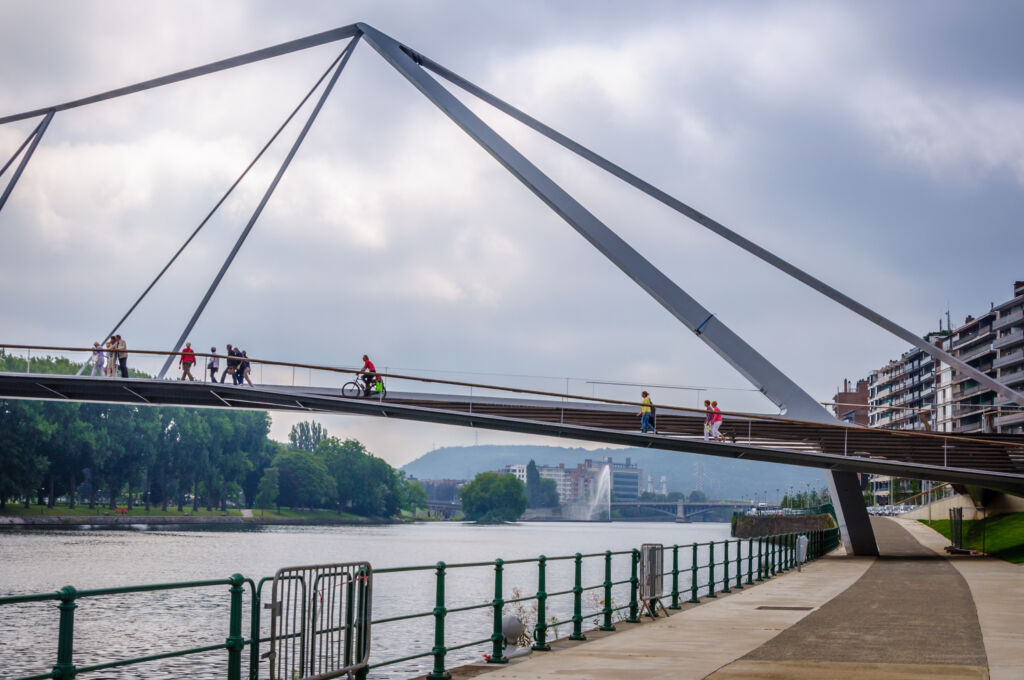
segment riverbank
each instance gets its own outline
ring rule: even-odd
[[[412,517],[395,518],[391,519],[361,516],[345,513],[340,515],[335,511],[282,509],[280,513],[272,511],[230,509],[226,511],[200,509],[195,512],[178,513],[174,510],[163,511],[155,509],[134,508],[130,511],[117,512],[104,508],[76,508],[70,512],[68,508],[55,508],[35,507],[28,509],[17,507],[18,512],[0,512],[0,529],[57,529],[73,527],[90,527],[125,528],[142,525],[149,526],[214,526],[218,525],[239,526],[334,526],[394,524],[415,521]]]

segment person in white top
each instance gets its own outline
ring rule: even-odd
[[[210,375],[210,382],[216,382],[216,375],[219,369],[219,356],[207,357],[207,369]],[[210,353],[215,355],[217,351],[216,347],[211,347]]]
[[[94,342],[94,347],[91,358],[93,365],[90,376],[96,376],[98,372],[101,377],[105,375],[105,354],[102,348],[98,342]]]

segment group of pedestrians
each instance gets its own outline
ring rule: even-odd
[[[113,335],[101,346],[99,342],[94,342],[90,361],[93,365],[90,376],[114,377],[119,371],[121,378],[128,378],[127,359],[127,348],[126,341],[119,335]]]
[[[704,441],[725,441],[724,437],[720,432],[723,416],[716,400],[705,400],[705,418],[703,430]],[[647,391],[641,391],[641,407],[639,415],[641,419],[641,433],[645,433],[649,430],[657,435],[656,416],[656,409]]]
[[[218,380],[217,374],[220,369],[220,356],[217,356],[217,347],[211,347],[210,354],[206,360],[206,368],[210,382],[217,382],[224,383],[228,375],[231,375],[234,385],[241,385],[247,382],[249,386],[254,386],[251,380],[251,364],[247,356],[247,352],[231,345],[227,344],[225,367]],[[186,342],[186,346],[181,353],[179,363],[182,373],[181,380],[196,380],[190,371],[196,363],[196,358],[190,342]]]

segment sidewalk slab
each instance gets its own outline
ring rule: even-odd
[[[704,678],[723,666],[751,651],[826,603],[858,580],[873,563],[875,558],[834,558],[826,557],[804,567],[802,572],[792,570],[771,580],[713,600],[665,619],[659,619],[556,653],[535,653],[526,659],[486,674],[487,680],[551,678],[588,680],[617,679],[638,676],[647,680]],[[757,609],[761,607],[810,607],[806,610],[784,609]]]
[[[1024,565],[1016,565],[991,557],[949,556],[949,563],[957,569],[966,581],[976,606],[992,680],[1019,680],[1024,677]],[[921,544],[938,553],[945,555],[944,548],[950,541],[926,525],[914,520],[897,519],[900,525],[909,531]]]

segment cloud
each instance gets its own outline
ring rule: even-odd
[[[948,302],[957,318],[1006,295],[1019,270],[1022,161],[1020,43],[1004,29],[1016,12],[1000,9],[968,18],[949,8],[797,3],[523,3],[473,7],[461,2],[329,3],[222,2],[149,6],[65,2],[11,5],[0,28],[0,111],[7,113],[61,101],[356,21],[366,20],[918,332],[926,332]],[[347,366],[368,350],[379,363],[555,388],[564,379],[511,376],[573,376],[575,388],[629,397],[634,386],[598,386],[581,379],[745,387],[734,371],[577,234],[363,43],[194,331],[193,344],[241,344],[252,355]],[[0,286],[15,293],[0,300],[0,324],[13,340],[91,343],[123,313],[331,62],[342,46],[333,45],[58,115],[1,217]],[[820,400],[843,378],[860,375],[906,348],[848,313],[461,92],[456,95],[657,266]],[[267,188],[310,108],[309,103],[125,326],[133,347],[165,348],[176,338]],[[470,442],[468,431],[351,419],[338,427],[397,457],[439,444]],[[14,151],[31,128],[24,123],[0,127],[0,157]],[[729,393],[737,407],[775,410],[755,394]],[[965,20],[980,40],[957,38]],[[947,68],[966,59],[971,69]]]

